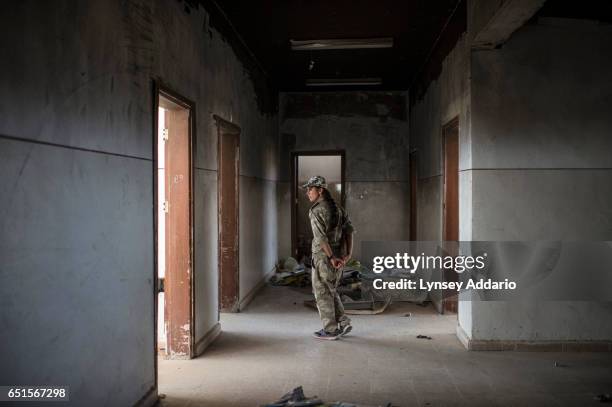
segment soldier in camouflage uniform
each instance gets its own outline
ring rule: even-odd
[[[320,176],[313,176],[302,187],[307,189],[308,198],[313,204],[309,211],[309,216],[313,233],[312,248],[312,283],[318,310],[324,326],[322,330],[314,333],[316,339],[335,340],[351,331],[350,319],[345,315],[343,306],[336,288],[342,276],[342,268],[352,255],[354,229],[344,209],[337,205],[329,193],[325,179]]]

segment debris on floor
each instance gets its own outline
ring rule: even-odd
[[[311,284],[310,278],[310,274],[303,270],[302,271],[286,272],[278,273],[271,277],[270,283],[275,286],[290,286],[305,287]]]
[[[379,314],[384,312],[391,303],[391,299],[389,298],[385,301],[359,301],[343,302],[344,307],[346,315],[374,315]],[[316,302],[315,300],[305,300],[304,305],[310,308],[317,309]]]
[[[375,288],[376,281],[382,279],[386,282],[392,282],[397,284],[411,281],[416,282],[418,275],[404,269],[389,269],[379,273],[375,273],[357,261],[353,264],[347,263],[344,271],[357,270],[360,280],[361,300],[371,299],[378,301],[383,301],[390,297],[394,301],[405,301],[417,303],[421,303],[427,300],[428,295],[428,291],[421,288],[402,290],[383,288]]]
[[[420,339],[424,339],[431,340],[432,338],[432,337],[425,335],[417,335],[417,337],[415,338]]]
[[[311,398],[305,397],[302,385],[294,389],[290,392],[286,394],[279,400],[273,403],[267,404],[261,407],[307,407],[311,406],[330,407],[376,407],[374,406],[368,406],[344,402],[340,402],[326,403],[315,396]],[[391,403],[387,403],[384,407],[392,407]]]
[[[386,290],[374,289],[373,284],[374,279],[381,278],[381,274],[374,273],[355,259],[351,259],[344,267],[337,289],[347,314],[356,315],[376,315],[384,312],[393,301],[410,301],[422,306],[427,306],[427,293],[419,290]],[[302,263],[291,257],[277,261],[275,274],[270,280],[270,284],[277,286],[307,287],[311,286],[311,269],[305,259]],[[388,280],[415,279],[414,275],[400,270],[391,270],[383,277]],[[314,300],[304,301],[305,306],[316,309],[316,304]]]
[[[287,258],[279,260],[276,266],[277,268],[277,272],[286,272],[284,271],[292,272],[301,270],[305,269],[303,264],[299,264],[297,260],[295,258],[291,257],[287,257]]]
[[[295,388],[290,392],[281,397],[281,399],[273,403],[265,405],[265,407],[274,407],[297,406],[303,407],[310,406],[321,406],[325,403],[321,400],[316,397],[310,398],[305,397],[302,386],[298,386],[300,387]]]
[[[279,260],[276,265],[276,272],[270,279],[270,284],[277,286],[290,286],[305,287],[311,285],[310,276],[310,269],[307,269],[304,264],[300,264],[292,257],[287,257],[289,258]]]
[[[602,403],[611,403],[612,401],[612,396],[609,394],[600,394],[596,396],[595,399]]]

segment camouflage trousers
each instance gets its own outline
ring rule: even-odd
[[[344,308],[337,290],[338,284],[342,276],[342,269],[335,269],[324,254],[313,254],[312,280],[312,284],[317,306],[325,331],[329,332],[333,332],[340,328],[350,324],[350,319],[345,315]]]

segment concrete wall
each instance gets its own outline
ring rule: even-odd
[[[611,124],[607,109],[612,99],[612,56],[609,51],[612,40],[609,26],[578,20],[540,19],[538,24],[531,23],[519,29],[500,50],[472,51],[469,43],[503,1],[486,3],[471,1],[468,8],[468,31],[446,58],[439,78],[430,84],[424,97],[410,108],[410,148],[419,150],[418,239],[435,240],[442,238],[442,158],[441,126],[451,118],[458,115],[460,124],[460,240],[609,240],[612,236],[612,214],[609,203],[612,197],[610,139]],[[604,303],[550,302],[534,303],[471,302],[467,296],[462,296],[459,306],[458,323],[468,338],[490,340],[588,340],[612,338],[611,307]]]
[[[612,234],[612,148],[610,108],[612,96],[612,27],[586,21],[554,19],[540,19],[537,24],[528,24],[517,31],[501,49],[492,51],[475,51],[472,55],[472,116],[473,166],[470,170],[473,188],[473,214],[472,233],[475,240],[612,240]],[[583,340],[612,339],[612,307],[605,303],[573,302],[511,303],[486,303],[474,302],[472,336],[477,339],[542,340]]]
[[[442,239],[443,223],[443,203],[444,168],[442,127],[457,116],[459,120],[459,240],[471,240],[471,175],[463,170],[471,166],[471,129],[469,73],[469,41],[466,35],[462,36],[444,61],[439,78],[430,83],[423,97],[410,106],[410,150],[416,152],[418,162],[417,201],[417,240],[426,241],[438,241]],[[470,322],[469,302],[462,302],[459,308],[459,320],[464,319],[467,326]],[[436,306],[440,306],[441,292],[431,292],[430,296]]]
[[[0,383],[70,385],[73,405],[133,405],[154,386],[153,199],[153,78],[159,78],[168,86],[196,103],[197,132],[195,154],[195,254],[196,340],[201,338],[218,322],[217,299],[217,136],[212,114],[217,114],[241,126],[240,207],[241,297],[245,296],[275,264],[277,242],[276,185],[278,174],[277,122],[275,115],[259,112],[253,82],[229,44],[209,24],[209,16],[202,8],[185,11],[186,4],[172,0],[146,1],[62,1],[51,2],[17,1],[3,7],[1,22],[5,34],[0,39],[7,63],[0,64],[0,175],[3,187],[0,203],[0,343]]]
[[[460,240],[470,240],[471,232],[469,226],[471,218],[470,207],[465,204],[469,189],[464,188],[469,182],[462,170],[471,166],[471,138],[469,71],[469,42],[466,36],[463,36],[446,58],[443,64],[441,73],[437,80],[431,82],[424,96],[410,107],[410,149],[417,152],[418,160],[417,209],[417,240],[440,240],[442,236],[443,163],[443,150],[442,127],[456,117],[459,117],[459,155],[460,185],[459,191],[460,203]]]
[[[290,151],[345,150],[346,158],[346,208],[356,229],[354,255],[358,258],[360,254],[360,241],[365,240],[409,240],[409,177],[408,154],[408,123],[406,117],[406,94],[394,92],[350,92],[322,93],[293,93],[281,94],[279,115],[281,144],[279,198],[279,256],[284,257],[289,256],[291,247],[290,180]]]

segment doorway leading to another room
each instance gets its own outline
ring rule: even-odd
[[[443,144],[444,176],[443,199],[443,239],[446,253],[454,257],[458,255],[458,247],[457,243],[459,239],[459,118],[456,117],[442,127]],[[443,302],[442,311],[445,313],[457,313],[458,309],[458,300],[456,292],[452,290],[447,290],[443,296]],[[444,281],[458,281],[457,273],[451,269],[446,269],[444,272]]]
[[[218,208],[219,250],[218,254],[219,272],[219,312],[239,312],[239,180],[240,158],[240,127],[214,114],[218,136]]]
[[[312,205],[308,200],[305,193],[301,186],[305,184],[310,177],[317,175],[324,176],[328,185],[328,190],[336,202],[340,202],[343,207],[345,206],[345,154],[343,150],[332,151],[292,152],[292,242],[292,254],[299,263],[309,265],[311,253],[312,232],[308,215],[308,211]]]
[[[156,115],[155,120],[155,203],[156,291],[156,334],[157,342],[156,351],[158,355],[172,359],[188,359],[193,357],[194,329],[193,264],[193,192],[192,160],[194,125],[194,104],[156,83],[155,96]]]

